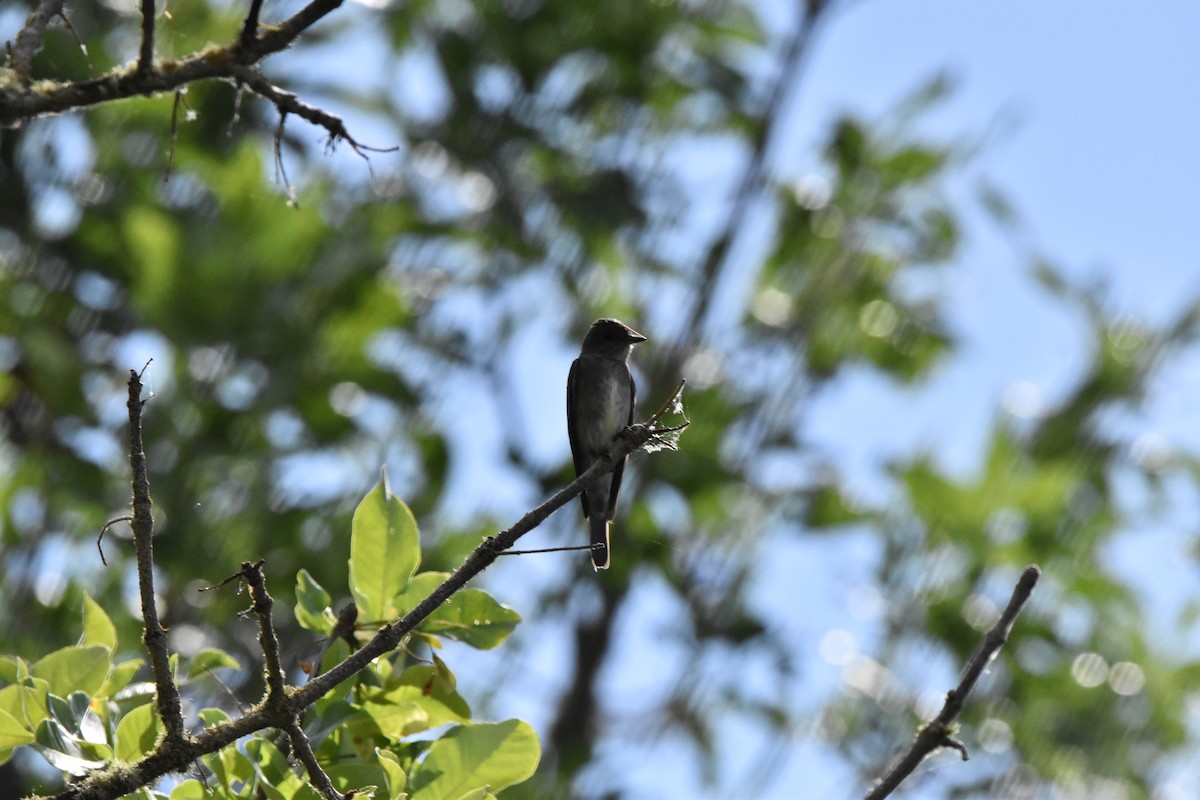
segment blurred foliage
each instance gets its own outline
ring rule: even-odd
[[[785,25],[767,24],[756,6],[725,0],[672,3],[452,0],[338,9],[266,69],[284,87],[341,114],[364,142],[402,146],[399,157],[320,153],[321,133],[289,117],[282,152],[297,191],[295,208],[271,166],[276,114],[266,103],[218,82],[191,86],[173,145],[170,98],[140,98],[0,132],[0,358],[3,652],[37,657],[72,639],[85,593],[109,611],[119,642],[138,642],[130,546],[120,525],[109,530],[100,567],[94,536],[128,505],[123,379],[151,357],[146,427],[166,623],[184,660],[215,647],[256,665],[253,625],[238,623],[239,598],[195,590],[264,557],[278,597],[315,585],[345,598],[343,540],[356,504],[383,463],[425,532],[425,569],[450,570],[478,539],[570,478],[564,431],[544,413],[541,391],[561,392],[567,355],[596,315],[623,316],[651,338],[638,354],[639,396],[653,407],[685,376],[690,427],[678,452],[634,461],[616,529],[613,570],[594,577],[582,558],[520,582],[527,633],[568,654],[553,665],[537,662],[538,640],[518,638],[489,656],[488,675],[564,670],[521,701],[542,709],[543,772],[517,796],[624,794],[639,789],[604,759],[682,741],[714,793],[779,794],[771,780],[797,739],[814,730],[868,782],[909,738],[935,675],[950,680],[1025,563],[1040,562],[1046,578],[962,722],[980,758],[935,772],[948,795],[996,796],[1030,787],[1085,792],[1098,780],[1148,795],[1171,758],[1196,750],[1185,716],[1197,669],[1151,638],[1142,604],[1105,563],[1105,551],[1138,513],[1118,489],[1130,481],[1158,498],[1165,480],[1196,481],[1186,459],[1131,459],[1129,441],[1104,421],[1137,409],[1154,374],[1196,334],[1193,314],[1155,330],[1131,325],[1045,264],[1032,270],[1056,303],[1086,321],[1091,362],[1069,394],[1035,421],[997,415],[977,475],[947,474],[934,454],[914,453],[890,466],[891,502],[874,506],[846,492],[837,455],[811,445],[811,402],[849,374],[873,374],[888,388],[925,385],[937,364],[960,355],[939,286],[956,264],[965,222],[942,188],[963,157],[952,143],[926,141],[911,123],[947,90],[935,79],[880,122],[846,116],[821,136],[794,132],[779,99],[801,89],[799,64],[835,4],[808,3]],[[845,666],[843,686],[816,698],[803,693],[814,647],[796,640],[796,585],[763,585],[774,548],[818,535],[826,546],[865,537],[881,606],[870,648]],[[89,56],[58,31],[34,64],[35,77],[76,78],[128,61],[137,50],[137,18],[98,3],[69,9]],[[615,653],[644,615],[647,594],[658,598],[653,634],[662,659],[653,698],[632,710],[604,694],[625,679]],[[183,0],[158,21],[164,57],[230,39],[237,29],[236,7]],[[754,780],[726,774],[720,756],[747,724],[765,745],[739,757]],[[769,156],[819,137],[812,175],[790,175]],[[255,697],[260,670],[248,665],[225,681],[238,697]],[[513,703],[521,683],[487,679],[486,705]],[[573,544],[583,528],[565,512],[542,535]],[[301,652],[313,635],[287,625],[285,651]],[[993,191],[984,201],[1011,228],[1016,213]],[[558,359],[563,376],[540,374]]]

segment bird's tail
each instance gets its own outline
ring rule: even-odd
[[[591,554],[595,570],[608,569],[610,561],[609,550],[609,523],[602,510],[596,510],[589,518],[590,539],[592,547]]]

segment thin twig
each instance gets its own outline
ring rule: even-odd
[[[265,705],[275,707],[284,703],[286,695],[285,678],[280,657],[278,640],[274,630],[272,616],[273,600],[266,588],[263,567],[265,561],[261,560],[254,563],[242,562],[240,576],[247,582],[252,603],[252,609],[259,622],[259,644],[265,659],[265,670],[268,692]]]
[[[235,130],[240,120],[241,106],[247,90],[245,86],[241,81],[237,81],[234,102],[230,120],[226,129],[226,136],[231,139]]]
[[[293,751],[305,768],[314,787],[328,800],[344,800],[344,796],[337,791],[327,775],[321,767],[312,749],[307,736],[297,722],[293,721],[286,729]]]
[[[251,4],[244,22],[240,38],[241,47],[248,48],[252,46],[257,35],[259,20],[262,4],[262,0],[251,0]]]
[[[340,118],[314,106],[306,104],[294,94],[274,85],[255,68],[247,66],[235,65],[231,69],[232,75],[254,92],[273,103],[281,115],[294,114],[316,125],[325,128],[329,135],[327,144],[331,147],[340,141],[345,141],[354,149],[357,154],[364,158],[367,151],[381,153],[397,151],[399,147],[381,148],[366,145],[355,140],[351,135]]]
[[[116,523],[124,521],[131,523],[134,517],[127,515],[110,520],[103,526],[98,535],[96,542],[103,566],[107,566],[107,562],[104,555],[102,547],[102,539],[109,528]]]
[[[648,420],[646,424],[652,425],[658,421],[665,413],[673,407],[680,397],[686,384],[686,379],[681,379],[673,392]]]
[[[170,129],[170,142],[163,177],[163,183],[168,182],[170,178],[178,135],[178,120],[180,108],[184,101],[184,95],[186,91],[186,87],[181,87],[174,92],[174,101],[172,107]]]
[[[1040,576],[1040,569],[1035,565],[1030,565],[1023,572],[1004,611],[997,622],[987,633],[965,667],[958,686],[947,694],[945,704],[936,718],[921,728],[909,750],[867,793],[864,800],[881,800],[889,795],[904,781],[929,754],[943,747],[956,749],[965,761],[969,758],[966,746],[952,736],[955,730],[953,722],[960,712],[966,699],[987,666],[1007,640],[1014,621],[1031,595]]]
[[[90,57],[90,53],[85,42],[84,42],[68,16],[65,7],[60,12],[59,16],[68,32],[71,34],[84,57],[88,67],[88,72],[89,76],[94,75],[95,69]]]
[[[140,5],[142,20],[142,36],[137,67],[137,72],[143,74],[152,70],[154,65],[154,50],[156,5],[155,0],[141,0]]]
[[[507,550],[497,554],[501,556],[510,556],[575,551],[591,551],[599,549],[603,546],[597,543],[596,545],[580,545],[521,550]]]
[[[294,191],[287,176],[282,151],[282,146],[285,128],[285,124],[288,112],[281,109],[278,124],[273,140],[273,148],[276,180],[281,182],[287,193],[288,199],[288,205],[294,208],[298,206]]]
[[[243,49],[251,56],[250,61],[257,61],[266,55],[286,49],[305,30],[341,5],[344,0],[314,0],[296,14],[281,24],[268,28],[260,38],[254,39],[252,43]]]
[[[140,373],[131,370],[128,385],[128,408],[130,428],[130,459],[132,471],[132,527],[136,552],[138,579],[144,628],[143,641],[149,652],[156,690],[157,710],[166,730],[167,740],[173,743],[182,743],[186,739],[179,690],[174,682],[170,667],[166,633],[159,620],[155,596],[153,574],[153,520],[148,471],[142,438],[142,410],[146,401],[141,398],[142,388]]]

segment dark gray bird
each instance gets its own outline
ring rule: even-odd
[[[616,434],[632,423],[636,389],[628,364],[633,345],[647,339],[616,319],[601,318],[592,324],[583,340],[581,354],[572,364],[567,383],[567,409],[568,431],[576,474],[580,475],[606,452]],[[609,524],[614,515],[625,462],[623,458],[611,472],[599,476],[587,485],[580,497],[584,516],[588,519],[594,568],[598,570],[609,568]]]

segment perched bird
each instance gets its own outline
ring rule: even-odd
[[[581,475],[607,451],[614,437],[632,422],[636,388],[627,363],[634,345],[647,339],[617,319],[601,318],[591,325],[583,341],[580,356],[572,363],[567,384],[567,409],[568,431],[576,475]],[[625,462],[623,458],[611,472],[600,475],[588,483],[580,497],[584,516],[588,519],[594,569],[599,570],[609,568],[609,524],[614,515]]]

